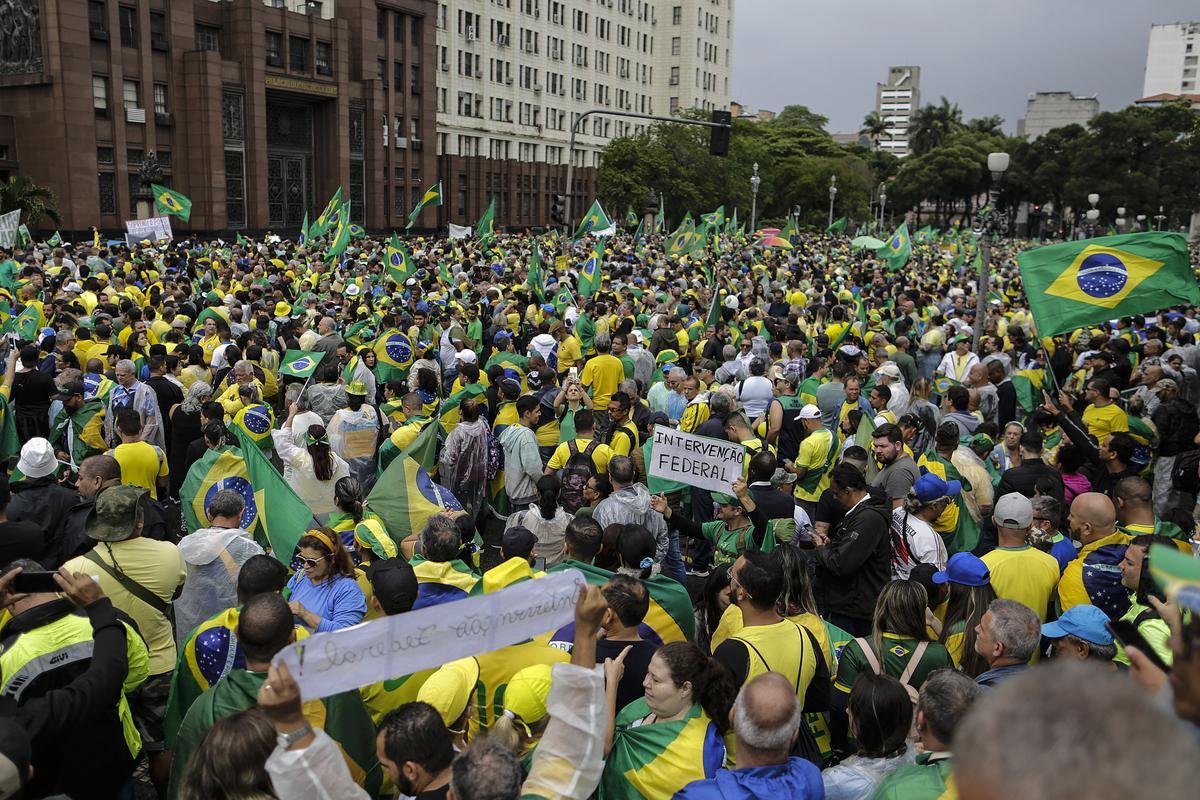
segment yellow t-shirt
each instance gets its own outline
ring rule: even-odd
[[[152,497],[157,501],[157,478],[168,476],[168,465],[164,452],[156,446],[143,441],[129,443],[122,443],[107,453],[117,460],[121,468],[122,484],[148,489]]]
[[[982,556],[982,560],[990,569],[990,582],[998,597],[1022,603],[1036,613],[1041,621],[1045,622],[1049,601],[1054,595],[1059,579],[1060,572],[1057,560],[1048,554],[1029,545],[1016,548],[999,547]]]
[[[558,364],[557,370],[561,373],[565,372],[578,363],[582,358],[582,350],[580,340],[574,336],[567,336],[559,343],[557,352]]]
[[[1111,403],[1101,408],[1091,404],[1082,414],[1082,419],[1091,435],[1101,444],[1111,433],[1129,430],[1127,418],[1124,411],[1115,403]]]
[[[592,453],[592,458],[598,474],[606,474],[608,463],[614,453],[607,445],[599,444]],[[563,469],[571,455],[568,442],[564,442],[558,445],[547,465],[549,469],[554,470]],[[578,438],[574,441],[579,452],[584,452],[593,439]]]
[[[629,456],[632,449],[638,445],[638,433],[636,427],[632,421],[628,421],[614,430],[610,440],[610,449],[613,455],[625,456]],[[619,434],[617,430],[625,432]]]
[[[810,472],[826,465],[831,443],[832,433],[826,429],[819,429],[806,437],[800,444],[795,464],[796,468],[807,468]],[[819,499],[822,492],[829,487],[831,469],[826,469],[816,487],[810,491],[804,489],[798,480],[794,493],[797,498],[806,501],[815,502]]]
[[[93,552],[110,566],[114,559],[126,576],[154,594],[165,602],[169,602],[186,577],[186,566],[175,544],[140,537],[120,542],[99,543]],[[102,589],[116,607],[131,617],[149,649],[149,673],[153,676],[171,672],[178,659],[171,621],[142,600],[132,595],[95,562],[81,556],[67,562],[64,567],[73,573],[84,573],[97,579]]]
[[[624,367],[620,360],[610,354],[602,354],[589,359],[585,366],[581,375],[581,384],[591,389],[595,410],[600,411],[606,410],[611,397],[617,390],[618,385],[624,378]]]

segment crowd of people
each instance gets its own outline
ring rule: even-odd
[[[796,798],[868,800],[1185,796],[1200,745],[1200,552],[1195,513],[1200,481],[1200,322],[1194,307],[1162,309],[1053,337],[1038,336],[1015,261],[1031,242],[995,241],[992,287],[977,288],[968,233],[916,245],[898,269],[839,235],[799,234],[770,248],[734,232],[684,256],[661,237],[614,233],[591,264],[594,240],[520,233],[482,240],[410,238],[398,278],[390,242],[365,235],[331,258],[326,241],[182,239],[157,245],[41,244],[0,252],[6,363],[0,394],[0,697],[0,798],[384,798]],[[434,606],[453,619],[456,603],[568,569],[584,576],[572,624],[516,644],[324,697],[305,697],[278,655],[294,642]],[[743,474],[723,494],[650,472],[657,426],[744,446]],[[283,553],[262,530],[277,489],[220,474],[253,448],[312,513]],[[416,459],[433,507],[402,526],[373,511],[373,493],[390,489],[396,460]],[[975,318],[979,291],[988,293],[981,327]]]

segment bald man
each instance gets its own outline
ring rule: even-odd
[[[714,778],[690,783],[674,795],[675,800],[729,800],[774,797],[785,797],[800,800],[824,798],[824,788],[819,768],[805,759],[787,755],[805,722],[793,683],[778,672],[766,672],[748,681],[741,689],[730,713],[736,740],[736,767]]]
[[[1060,579],[1058,587],[1058,606],[1059,614],[1076,605],[1091,604],[1100,608],[1112,619],[1120,619],[1131,605],[1128,591],[1121,586],[1120,564],[1124,557],[1126,548],[1132,537],[1118,530],[1116,508],[1109,496],[1093,492],[1077,495],[1071,505],[1068,520],[1071,536],[1081,544],[1077,557],[1068,564]]]

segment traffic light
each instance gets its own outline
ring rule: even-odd
[[[729,151],[731,128],[731,112],[721,110],[712,110],[711,115],[711,122],[722,126],[710,128],[710,154],[718,156],[726,156]]]
[[[566,225],[566,197],[562,194],[555,194],[552,198],[550,213],[552,223],[562,225]]]

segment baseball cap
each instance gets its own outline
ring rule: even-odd
[[[1071,607],[1056,620],[1042,625],[1042,635],[1048,638],[1055,639],[1070,635],[1094,644],[1109,645],[1113,643],[1113,637],[1105,626],[1108,621],[1107,615],[1094,605],[1084,604]]]
[[[1167,389],[1173,389],[1178,390],[1178,386],[1177,382],[1169,378],[1164,378],[1156,382],[1152,391],[1157,392]]]
[[[933,582],[938,584],[953,583],[973,587],[980,587],[988,584],[990,579],[990,571],[986,564],[979,558],[970,553],[962,552],[952,555],[947,563],[946,569],[935,573],[932,577]]]
[[[498,331],[493,338],[493,343],[498,345],[503,341],[513,338],[509,332],[505,331]]]
[[[536,535],[526,527],[518,526],[505,530],[502,537],[501,548],[506,559],[517,557],[526,558],[530,557],[538,541]]]
[[[736,496],[718,492],[712,492],[711,495],[714,502],[718,505],[729,505],[742,506],[742,501]]]
[[[925,472],[914,483],[912,492],[921,503],[930,503],[942,497],[959,495],[961,488],[961,482],[957,480],[946,481],[932,472]]]
[[[550,664],[535,664],[519,670],[509,681],[504,691],[504,713],[513,715],[528,725],[542,720],[547,715],[547,700],[551,685],[552,668]]]
[[[1021,494],[1014,492],[1003,496],[996,502],[993,512],[993,517],[997,526],[1014,529],[1020,529],[1029,528],[1033,519],[1033,511],[1031,502],[1028,498]]]
[[[126,485],[118,485],[102,490],[96,498],[94,508],[89,512],[85,525],[87,536],[93,540],[107,542],[117,542],[129,539],[137,526],[142,520],[149,492],[141,487]]]
[[[892,363],[886,363],[876,370],[877,375],[885,376],[894,380],[902,380],[902,375],[898,366]]]
[[[803,406],[796,417],[795,420],[812,420],[821,418],[821,413],[818,406],[810,403]]]
[[[473,350],[465,349],[456,353],[456,358],[465,363],[472,364],[477,363],[478,359],[476,354]]]
[[[375,597],[387,614],[402,613],[412,609],[418,595],[418,582],[412,567],[408,562],[401,558],[392,557],[376,561],[366,567],[365,571]]]
[[[452,726],[456,724],[466,709],[476,687],[479,677],[479,663],[472,657],[449,662],[436,670],[425,682],[418,691],[417,700],[431,705],[437,710],[445,725]]]

